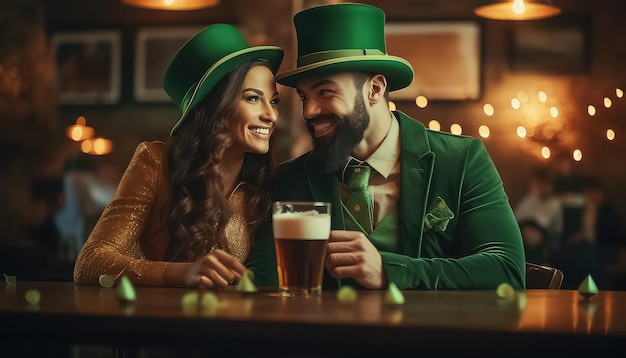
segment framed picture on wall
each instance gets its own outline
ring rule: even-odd
[[[391,55],[399,56],[410,62],[413,67],[415,75],[412,83],[409,87],[391,93],[391,100],[414,100],[418,95],[422,95],[431,100],[466,100],[477,99],[480,95],[481,60],[480,55],[480,27],[477,22],[469,21],[452,22],[386,23],[386,38],[387,52]]]
[[[56,86],[61,104],[80,105],[111,104],[117,103],[120,97],[121,67],[121,36],[119,31],[111,30],[101,31],[83,31],[61,32],[54,33],[51,38],[51,44],[56,66]]]
[[[134,97],[136,101],[145,102],[166,102],[171,100],[163,89],[162,84],[164,72],[168,64],[177,51],[186,41],[203,28],[202,26],[191,26],[189,27],[165,27],[145,28],[139,29],[136,35],[134,74]]]
[[[509,37],[509,59],[511,70],[520,71],[555,72],[573,72],[585,70],[589,67],[590,31],[590,22],[588,16],[578,15],[563,15],[543,20],[521,22],[512,24]]]

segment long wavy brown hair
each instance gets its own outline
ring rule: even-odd
[[[267,61],[260,59],[242,64],[222,78],[212,90],[195,109],[191,111],[172,135],[167,147],[167,170],[171,195],[167,206],[169,210],[168,229],[170,239],[166,255],[170,261],[190,262],[197,260],[214,248],[226,248],[225,227],[232,215],[227,198],[223,196],[224,187],[222,175],[224,151],[232,144],[229,118],[240,100],[243,83],[247,74],[253,67],[262,65],[272,69]],[[271,156],[269,152],[265,154],[246,153],[239,179],[246,182],[244,200],[245,213],[251,233],[266,218],[271,204],[269,196],[264,187],[271,167]]]

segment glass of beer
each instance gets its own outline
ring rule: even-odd
[[[278,201],[273,203],[273,214],[272,218],[279,284],[279,290],[282,296],[289,297],[293,295],[321,295],[326,248],[330,233],[331,223],[330,211],[332,204],[325,202],[292,202]]]

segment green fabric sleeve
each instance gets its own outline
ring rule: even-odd
[[[460,249],[460,253],[453,258],[448,258],[444,255],[438,256],[438,244],[430,245],[424,241],[420,258],[416,258],[401,254],[388,252],[381,252],[384,268],[389,282],[393,282],[401,289],[494,289],[503,282],[508,282],[516,289],[525,289],[525,258],[520,231],[505,193],[501,179],[481,140],[474,140],[468,148],[465,163],[460,174],[453,168],[445,168],[433,175],[433,181],[442,178],[461,178],[458,206],[454,205],[455,216],[454,223],[447,227],[449,239]],[[427,231],[422,240],[435,240],[443,238]],[[401,240],[410,240],[414,238],[401,238]]]
[[[254,272],[254,283],[260,288],[278,288],[278,279],[273,234],[271,224],[271,220],[267,220],[267,222],[259,227],[254,239],[250,255],[246,261],[245,266]]]

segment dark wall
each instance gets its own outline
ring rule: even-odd
[[[468,20],[477,22],[481,28],[480,93],[479,99],[462,101],[431,101],[426,108],[420,109],[411,101],[397,101],[397,108],[426,124],[432,119],[437,119],[446,131],[452,123],[462,124],[465,134],[478,136],[477,127],[483,123],[491,128],[491,137],[483,139],[500,172],[512,204],[516,204],[526,191],[529,169],[536,165],[553,163],[538,156],[538,148],[547,143],[556,151],[570,152],[577,147],[583,151],[583,161],[573,163],[581,173],[600,177],[606,184],[612,200],[618,204],[622,214],[626,213],[626,192],[622,189],[626,181],[626,172],[621,153],[626,152],[626,120],[626,99],[616,99],[614,93],[616,86],[626,90],[626,43],[620,36],[626,32],[626,2],[621,0],[579,0],[555,1],[563,10],[562,18],[584,19],[588,40],[585,68],[570,70],[515,69],[511,67],[511,35],[517,26],[529,26],[510,22],[479,19],[471,11],[480,1],[434,0],[376,1],[363,1],[381,7],[387,13],[387,20],[416,22],[431,21]],[[119,103],[111,105],[51,107],[60,140],[66,141],[61,132],[83,114],[98,133],[115,141],[115,149],[108,159],[124,168],[140,140],[167,139],[170,127],[176,121],[179,111],[171,104],[138,102],[133,97],[135,35],[142,27],[203,25],[219,22],[227,22],[240,26],[254,43],[279,45],[285,48],[286,55],[282,70],[292,68],[295,62],[294,33],[291,16],[296,7],[321,2],[274,0],[266,1],[224,0],[216,7],[204,10],[176,12],[139,9],[121,4],[120,0],[50,0],[42,2],[27,0],[39,4],[47,37],[58,31],[78,31],[98,29],[114,29],[122,32],[122,91]],[[297,103],[290,88],[278,87],[284,99],[281,103],[281,126],[279,146],[282,157],[290,157],[289,149],[296,144],[299,152],[308,145],[307,139],[299,140],[288,134],[301,130],[301,120]],[[546,113],[515,111],[510,106],[510,101],[521,89],[533,97],[539,89],[550,95],[550,104],[559,108],[559,118],[551,122],[545,120]],[[557,126],[557,134],[553,140],[520,138],[514,133],[518,125],[543,127]],[[491,103],[496,109],[496,114],[489,118],[482,112],[483,103]],[[603,136],[607,128],[614,129],[617,135],[615,141],[609,141]],[[613,105],[609,110],[601,106],[604,95],[613,98]],[[591,103],[599,109],[596,117],[588,117],[586,110]]]

